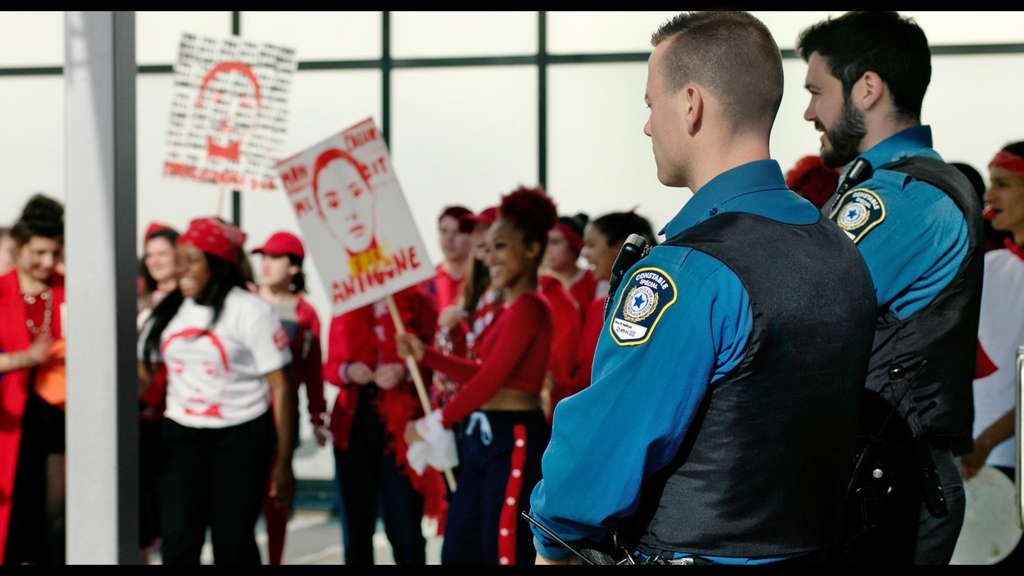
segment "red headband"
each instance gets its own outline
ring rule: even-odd
[[[989,167],[996,166],[1007,170],[1024,179],[1024,158],[1006,150],[999,151],[989,164]]]
[[[582,237],[577,232],[567,225],[561,222],[557,222],[554,229],[562,233],[577,254],[581,252],[584,243]]]
[[[160,231],[165,230],[173,230],[173,228],[169,225],[154,221],[149,226],[146,231],[144,235],[144,241],[150,240],[154,234]]]
[[[176,245],[191,245],[206,253],[227,261],[233,264],[237,264],[239,251],[247,235],[238,228],[225,223],[215,218],[202,218],[191,221],[189,227],[177,240]]]

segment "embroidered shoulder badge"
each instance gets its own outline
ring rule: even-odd
[[[886,214],[884,205],[877,194],[866,188],[857,188],[846,193],[838,202],[830,217],[857,244],[867,233],[884,220]]]
[[[635,271],[622,291],[619,301],[616,305],[609,328],[611,335],[619,346],[635,346],[648,341],[665,310],[677,301],[677,291],[674,282],[663,270],[646,266]]]

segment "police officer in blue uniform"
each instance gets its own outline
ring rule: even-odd
[[[769,159],[768,140],[783,91],[781,54],[763,23],[746,13],[681,13],[653,36],[646,95],[651,115],[644,132],[651,137],[660,182],[669,186],[690,188],[695,195],[661,232],[670,239],[626,271],[597,346],[591,387],[561,402],[555,411],[552,438],[543,460],[543,479],[532,493],[531,514],[545,529],[534,529],[538,563],[567,562],[570,553],[553,538],[586,543],[616,532],[636,561],[656,563],[752,563],[808,561],[839,539],[841,513],[852,464],[857,402],[870,354],[875,301],[867,269],[851,241],[808,202],[787,189],[779,164]]]
[[[827,167],[845,167],[839,190],[822,210],[854,241],[869,267],[879,307],[874,348],[865,390],[859,434],[865,439],[849,517],[851,536],[867,528],[861,537],[848,541],[842,553],[855,563],[947,564],[951,558],[964,516],[964,491],[954,456],[972,451],[972,383],[980,303],[983,240],[979,204],[968,183],[933,150],[930,127],[920,125],[921,104],[930,79],[930,53],[924,32],[913,22],[893,12],[856,12],[815,24],[800,35],[797,49],[808,64],[806,87],[812,96],[804,117],[821,132],[821,156]]]

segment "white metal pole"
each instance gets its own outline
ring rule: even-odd
[[[138,389],[135,358],[136,262],[135,249],[136,197],[135,88],[135,59],[134,12],[67,12],[65,17],[66,203],[65,237],[67,322],[66,503],[67,563],[139,563],[137,438],[138,432]]]

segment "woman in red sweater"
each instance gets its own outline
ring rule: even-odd
[[[547,234],[558,218],[554,206],[541,190],[520,188],[502,199],[499,219],[489,230],[486,260],[493,288],[505,288],[504,312],[482,333],[476,347],[478,361],[443,355],[411,334],[396,337],[401,356],[411,355],[429,367],[445,372],[463,384],[454,398],[442,409],[407,425],[406,438],[410,444],[466,418],[462,467],[459,484],[451,500],[442,555],[442,564],[502,564],[531,563],[534,553],[528,525],[518,514],[528,508],[528,496],[541,476],[540,460],[551,434],[540,408],[540,394],[551,348],[553,328],[551,306],[538,290],[538,270],[547,240]]]

